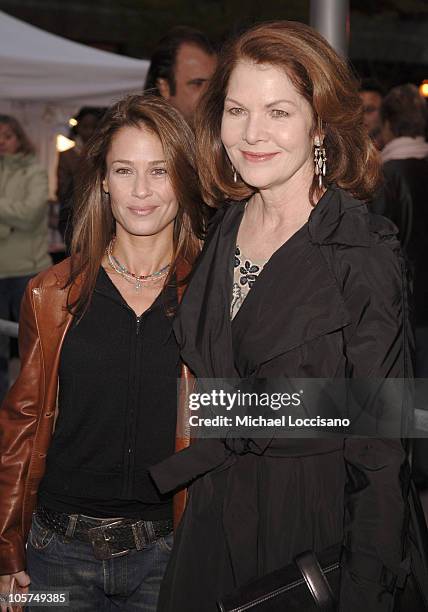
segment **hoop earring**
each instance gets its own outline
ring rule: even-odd
[[[318,136],[315,138],[314,149],[314,158],[315,174],[318,178],[319,188],[321,189],[323,186],[323,178],[326,174],[327,160],[326,151],[325,147],[321,143],[320,139]]]

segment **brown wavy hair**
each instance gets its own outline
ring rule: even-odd
[[[305,24],[289,21],[279,21],[260,24],[243,33],[225,46],[220,55],[217,69],[212,78],[198,108],[195,124],[199,172],[204,198],[207,203],[216,206],[226,199],[243,200],[252,195],[256,190],[240,179],[234,184],[231,166],[222,143],[220,134],[224,103],[231,73],[239,61],[247,61],[275,66],[285,71],[297,90],[310,104],[314,115],[313,132],[320,126],[327,155],[326,184],[334,183],[361,200],[369,200],[380,181],[380,163],[378,154],[370,139],[364,126],[362,106],[358,92],[358,83],[345,62],[333,49],[321,35]],[[310,199],[314,204],[314,195],[319,194],[316,175],[309,192]]]
[[[417,87],[413,84],[407,83],[407,84],[396,86],[390,90],[383,100],[380,112],[383,123],[388,122],[393,135],[396,138],[405,136],[412,137],[425,136],[427,120],[427,108],[425,100],[421,95]]]
[[[180,114],[164,99],[150,94],[128,96],[117,103],[108,110],[85,148],[80,166],[82,178],[76,201],[73,217],[73,235],[71,245],[71,272],[66,286],[70,286],[80,277],[81,288],[78,300],[67,305],[73,315],[82,316],[89,304],[96,282],[98,271],[107,247],[114,234],[115,223],[108,196],[101,187],[106,174],[106,157],[115,134],[123,127],[144,127],[158,136],[163,147],[167,172],[178,202],[178,212],[174,223],[173,242],[173,258],[168,277],[165,282],[169,283],[175,272],[178,259],[192,265],[200,248],[200,240],[203,236],[204,218],[203,206],[196,169],[194,134]]]
[[[25,155],[30,155],[35,153],[35,148],[23,128],[20,122],[13,116],[0,114],[0,123],[8,126],[14,133],[17,139],[19,144],[18,153],[22,153]]]

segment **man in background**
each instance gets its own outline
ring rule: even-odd
[[[384,94],[382,86],[378,82],[373,79],[364,79],[361,83],[359,94],[363,104],[364,120],[365,125],[373,142],[378,150],[381,150],[383,146],[382,133],[381,135],[382,125],[380,113],[383,98]]]
[[[428,411],[428,277],[427,273],[428,251],[428,208],[427,204],[428,190],[428,144],[425,138],[427,118],[426,102],[420,95],[416,86],[412,84],[405,84],[393,88],[384,98],[381,109],[382,134],[385,145],[381,153],[385,180],[384,185],[384,203],[382,214],[392,219],[398,228],[400,240],[412,281],[413,292],[410,302],[415,341],[415,356],[414,363],[416,408]],[[413,447],[413,477],[425,501],[425,511],[428,512],[428,438],[416,438]]]
[[[214,48],[205,34],[195,29],[184,26],[177,26],[171,30],[160,40],[151,57],[151,62],[143,90],[151,90],[168,100],[184,117],[189,124],[193,124],[193,117],[197,104],[207,85],[216,67],[217,57]]]
[[[428,251],[428,208],[427,204],[428,184],[428,144],[424,137],[427,119],[426,101],[421,97],[416,86],[412,84],[395,86],[384,99],[381,110],[382,124],[382,134],[385,145],[381,153],[385,181],[384,185],[385,203],[382,213],[393,220],[399,230],[400,241],[413,277],[413,321],[415,328],[416,351],[415,374],[418,378],[428,378],[428,278],[427,273]],[[428,408],[428,396],[425,403]]]
[[[75,117],[77,123],[70,131],[70,138],[75,141],[75,147],[59,153],[57,172],[57,197],[59,204],[59,218],[58,227],[66,246],[66,254],[69,250],[72,234],[72,220],[74,200],[77,186],[79,182],[80,170],[80,161],[82,152],[85,146],[95,131],[105,111],[105,108],[87,106],[81,108]]]

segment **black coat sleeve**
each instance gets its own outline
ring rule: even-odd
[[[400,439],[349,438],[345,441],[344,454],[347,476],[345,492],[344,547],[339,612],[391,612],[394,604],[394,580],[402,561],[405,508],[403,474],[406,461],[406,454]],[[402,261],[395,237],[382,237],[371,247],[344,251],[340,264],[339,274],[343,281],[343,295],[353,323],[344,329],[344,343],[349,374],[353,378],[365,379],[403,378],[409,375],[410,362],[407,335],[407,300]],[[397,398],[396,410],[400,410],[401,398]]]
[[[414,216],[412,195],[403,172],[400,160],[392,160],[384,164],[384,178],[385,180],[383,188],[384,208],[382,214],[392,220],[399,230],[399,236],[401,245],[404,250],[408,248],[413,228],[413,224]]]

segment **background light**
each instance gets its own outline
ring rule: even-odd
[[[71,117],[73,118],[70,118],[68,122],[71,127],[77,126],[78,122],[75,118]]]
[[[76,142],[66,137],[61,134],[58,134],[56,138],[56,148],[58,152],[62,152],[70,149],[74,147]]]
[[[419,87],[419,91],[422,96],[427,97],[428,97],[428,78],[426,81],[425,79]]]

